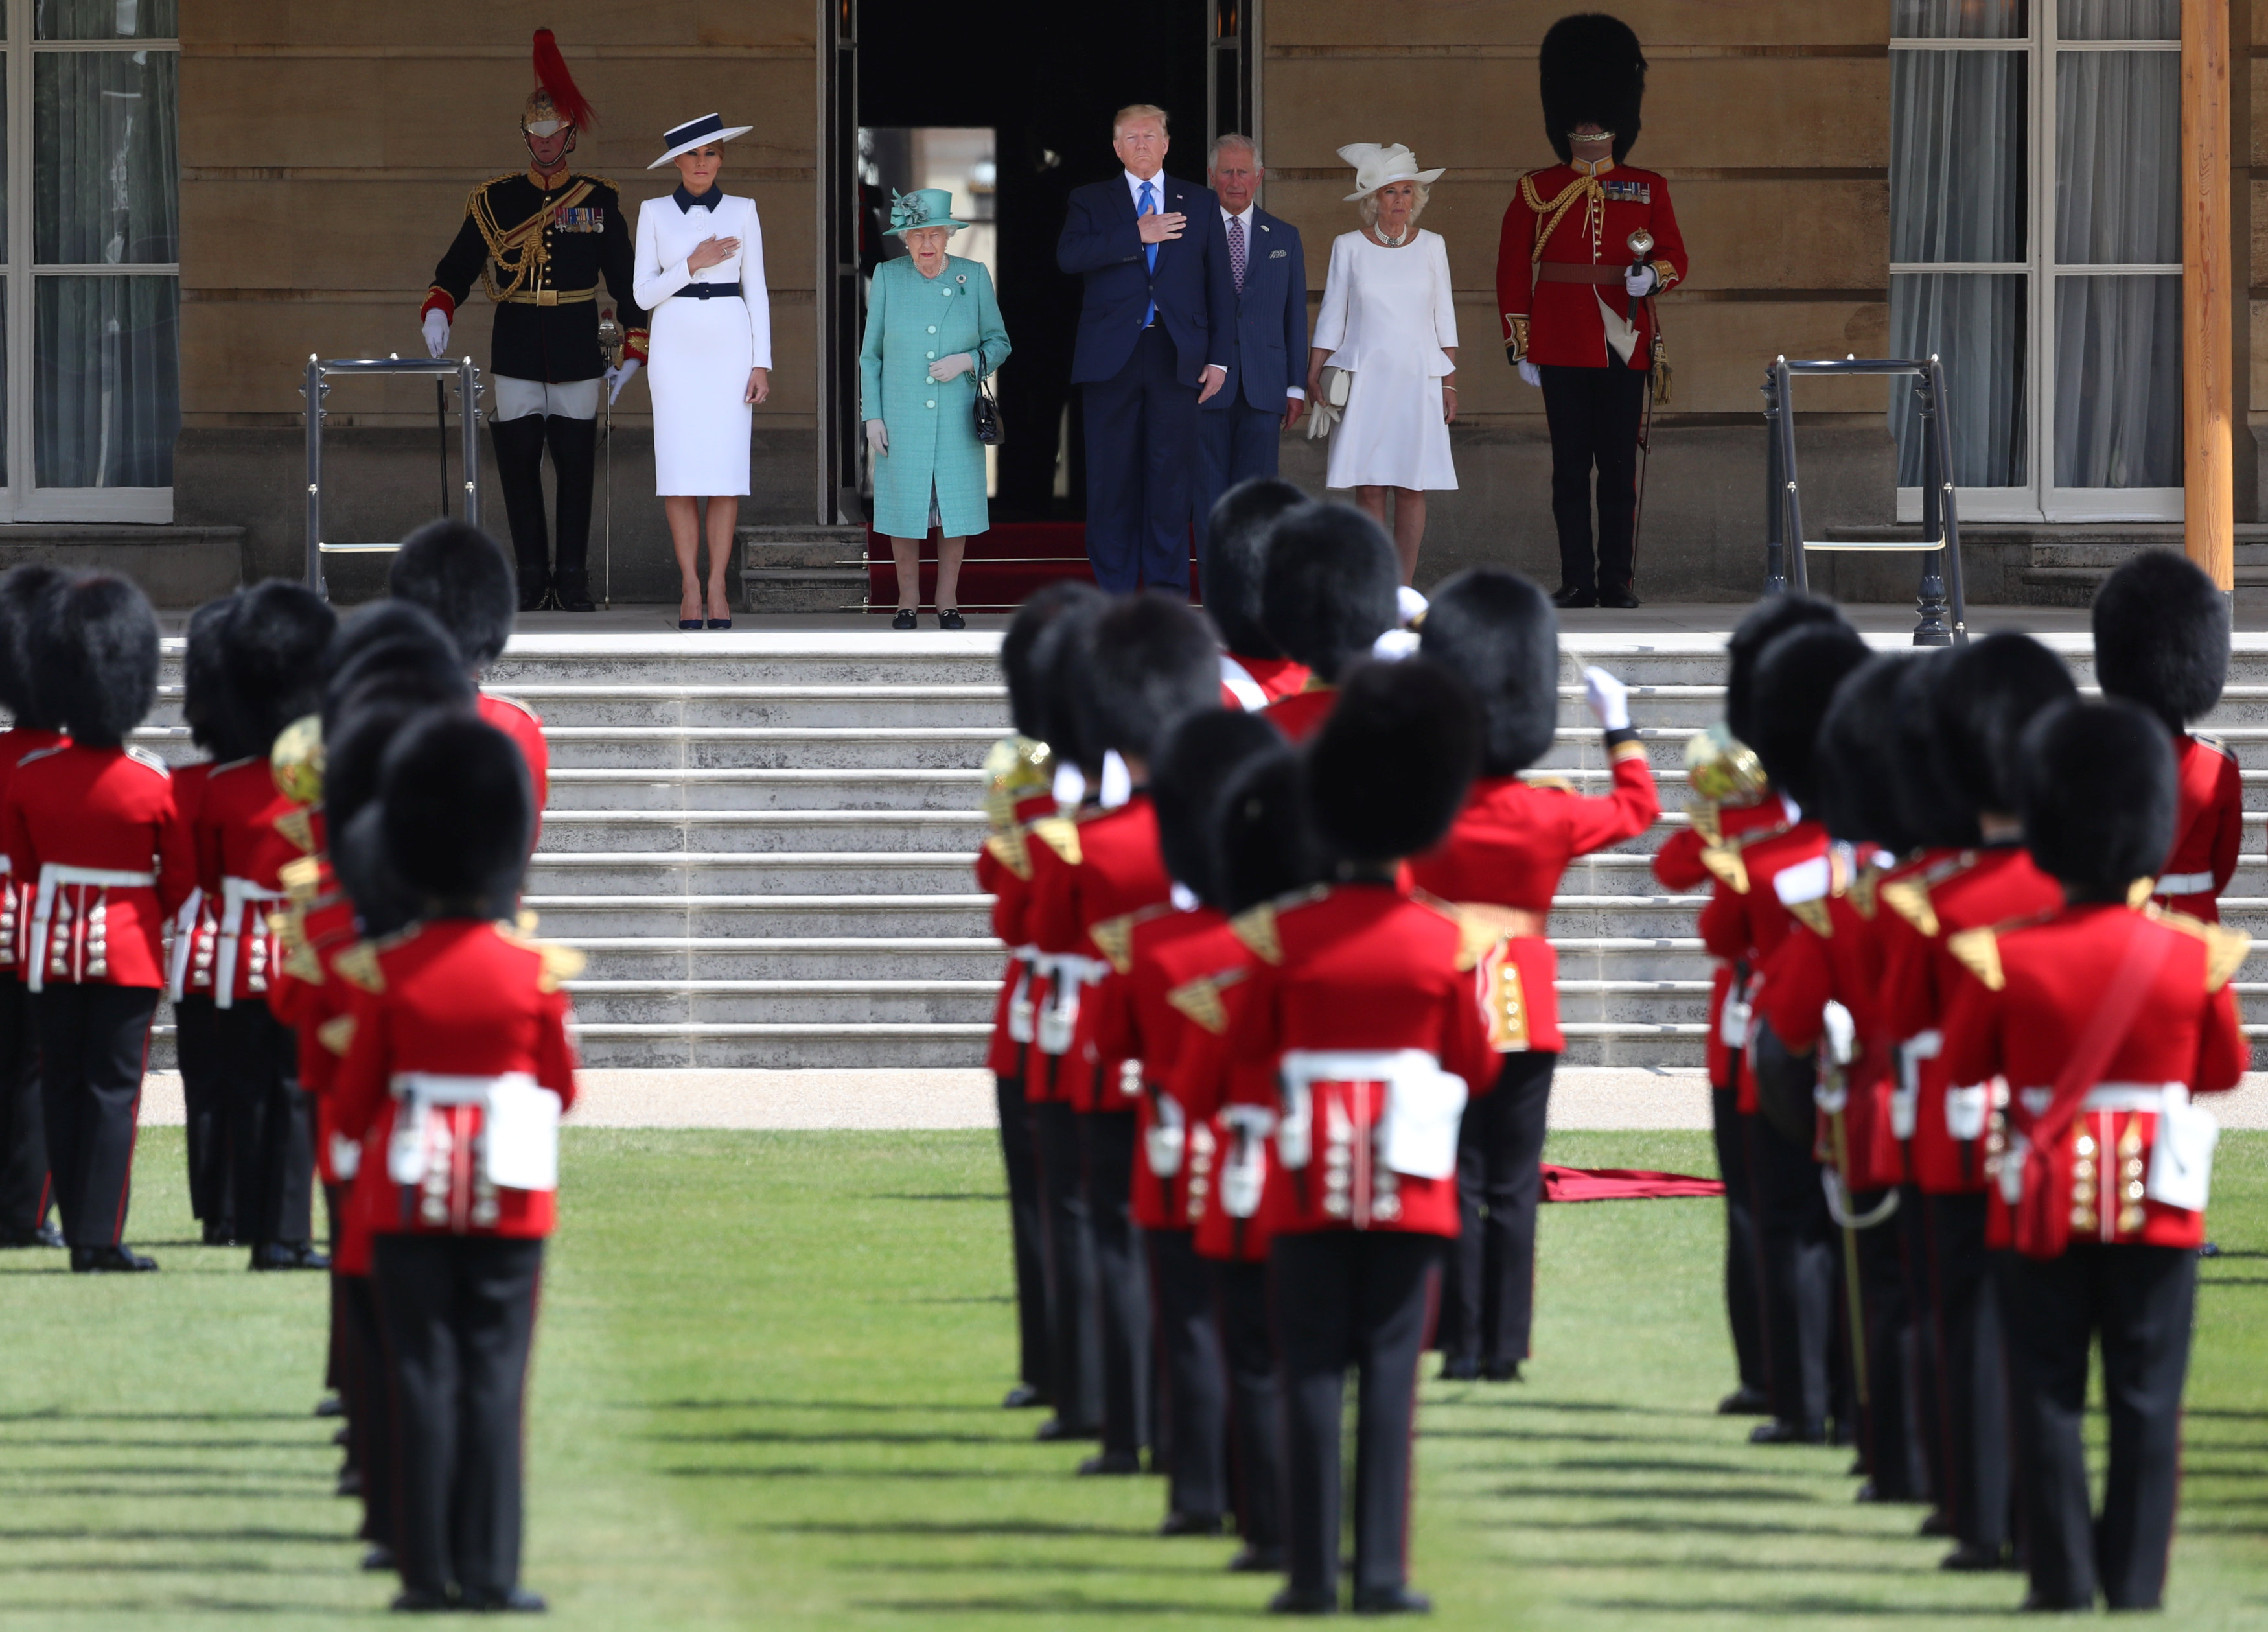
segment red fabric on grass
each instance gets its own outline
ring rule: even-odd
[[[1543,1200],[1555,1202],[1574,1202],[1619,1200],[1722,1196],[1725,1188],[1721,1180],[1642,1170],[1574,1168],[1543,1163],[1542,1170],[1543,1182]]]

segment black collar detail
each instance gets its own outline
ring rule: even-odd
[[[724,196],[720,188],[713,184],[706,193],[697,196],[690,194],[681,182],[671,195],[682,213],[688,213],[696,207],[710,210],[712,214]]]

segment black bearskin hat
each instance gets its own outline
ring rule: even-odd
[[[1208,903],[1219,906],[1222,892],[1214,868],[1212,835],[1221,788],[1246,763],[1259,755],[1285,746],[1281,733],[1261,714],[1213,707],[1187,715],[1166,732],[1158,745],[1150,779],[1162,855],[1168,875]]]
[[[1787,631],[1764,648],[1756,665],[1749,711],[1755,738],[1749,742],[1772,785],[1809,812],[1821,797],[1817,754],[1822,724],[1839,683],[1870,657],[1865,641],[1854,630],[1840,621],[1801,625]]]
[[[1977,810],[1953,783],[1933,724],[1936,695],[1951,674],[1952,650],[1940,649],[1916,654],[1905,665],[1894,692],[1890,732],[1885,742],[1896,795],[1898,818],[1914,846],[1931,849],[1967,847],[1981,841]]]
[[[1034,592],[1017,609],[1002,638],[998,658],[1006,685],[1012,727],[1018,734],[1039,741],[1047,742],[1046,680],[1034,662],[1034,653],[1042,632],[1072,606],[1088,602],[1101,604],[1103,593],[1084,580],[1067,580],[1052,582]]]
[[[1213,905],[1233,914],[1322,880],[1329,869],[1308,810],[1302,757],[1286,745],[1267,750],[1241,764],[1221,790],[1216,810],[1211,852],[1211,871],[1220,896]]]
[[[1267,543],[1278,518],[1308,502],[1300,489],[1276,476],[1252,477],[1228,490],[1213,506],[1208,521],[1200,580],[1204,605],[1228,652],[1236,655],[1273,660],[1285,654],[1264,624],[1263,600]]]
[[[1896,758],[1885,747],[1894,734],[1901,683],[1913,660],[1904,654],[1877,654],[1847,675],[1837,690],[1820,728],[1814,779],[1821,809],[1816,812],[1834,838],[1854,843],[1866,842],[1900,855],[1913,848],[1914,842],[1900,816]]]
[[[458,648],[464,666],[475,672],[485,670],[499,657],[513,630],[518,604],[517,570],[499,543],[482,529],[459,519],[433,521],[412,533],[395,554],[387,580],[390,595],[423,606],[446,627]]]
[[[353,904],[358,928],[366,939],[388,934],[406,927],[418,916],[417,895],[401,880],[387,852],[384,803],[374,797],[360,805],[352,817],[342,820],[326,815],[326,848],[340,883]]]
[[[1556,610],[1548,596],[1531,580],[1505,569],[1484,565],[1457,574],[1434,592],[1420,628],[1420,654],[1456,672],[1472,690],[1482,710],[1484,737],[1480,773],[1491,777],[1510,776],[1535,764],[1551,749],[1557,720],[1559,656]]]
[[[1092,774],[1100,770],[1104,747],[1088,742],[1076,701],[1077,677],[1092,661],[1094,628],[1113,604],[1112,598],[1099,592],[1077,599],[1040,631],[1030,647],[1030,668],[1038,686],[1035,723],[1043,728],[1040,740],[1048,742],[1057,760]]]
[[[2177,800],[2176,769],[2169,733],[2151,712],[2132,702],[2114,698],[2099,704],[2068,700],[2041,709],[2021,735],[2019,781],[2026,842],[2038,867],[2078,896],[2096,900],[2122,900],[2133,880],[2159,873],[2174,843]]]
[[[1932,721],[1949,780],[1976,811],[2014,816],[2019,806],[2018,749],[2025,728],[2043,708],[2076,696],[2076,686],[2062,659],[2031,636],[2003,631],[1955,651],[1933,698]]]
[[[408,724],[387,750],[380,780],[386,857],[399,877],[422,897],[444,903],[452,915],[492,916],[509,910],[526,866],[534,813],[530,772],[517,744],[500,729],[467,713],[436,712]]]
[[[343,621],[326,652],[323,710],[327,733],[334,727],[342,704],[359,691],[405,681],[468,704],[475,692],[452,638],[431,614],[410,602],[389,599],[367,606]]]
[[[50,615],[33,624],[30,650],[40,698],[51,707],[58,725],[85,746],[115,747],[146,717],[154,701],[159,661],[159,631],[156,616],[140,588],[123,576],[95,572],[67,584],[48,608]]]
[[[20,564],[0,577],[0,705],[5,705],[16,726],[52,730],[60,728],[61,718],[33,657],[36,629],[53,621],[55,600],[71,581],[71,574],[48,563]]]
[[[1325,683],[1337,683],[1344,668],[1368,654],[1379,636],[1399,626],[1399,565],[1391,542],[1374,521],[1349,505],[1308,504],[1285,513],[1270,531],[1263,574],[1263,623],[1284,654],[1312,668]]]
[[[1153,590],[1117,598],[1095,624],[1088,661],[1071,672],[1081,738],[1089,750],[1147,759],[1161,733],[1184,715],[1219,704],[1220,694],[1219,649],[1203,617],[1183,599]]]
[[[1725,706],[1725,722],[1735,739],[1753,748],[1751,706],[1755,668],[1764,649],[1781,634],[1807,624],[1844,624],[1843,614],[1831,602],[1793,592],[1761,601],[1745,616],[1727,643],[1728,662]]]
[[[183,667],[182,720],[190,730],[193,743],[210,753],[217,762],[225,764],[252,757],[258,750],[247,742],[233,705],[225,668],[225,630],[241,596],[234,592],[202,604],[192,613],[187,626]]]
[[[1319,837],[1338,859],[1362,865],[1392,861],[1429,849],[1445,835],[1461,806],[1478,764],[1482,735],[1480,714],[1469,687],[1450,670],[1429,662],[1365,662],[1351,670],[1329,715],[1306,750],[1308,800]]]
[[[357,689],[328,713],[325,741],[324,807],[327,833],[334,865],[357,909],[365,936],[385,934],[416,917],[416,903],[386,859],[379,794],[386,750],[406,726],[431,713],[447,712],[471,718],[468,686],[462,700],[442,699],[434,683],[402,677],[377,678]],[[446,676],[466,686],[461,669]]]
[[[277,734],[292,720],[320,709],[323,693],[323,658],[338,626],[336,614],[322,597],[303,585],[284,580],[269,580],[241,594],[221,633],[222,661],[232,699],[232,707],[249,753],[265,756]]]
[[[2127,560],[2110,575],[2095,598],[2092,617],[2096,675],[2106,695],[2132,701],[2152,710],[2176,734],[2211,711],[2221,695],[2231,654],[2230,603],[2205,572],[2183,556],[2153,549]]]
[[[1548,137],[1562,163],[1572,158],[1568,132],[1580,123],[1592,121],[1614,133],[1612,154],[1617,164],[1625,159],[1638,135],[1646,65],[1636,33],[1617,18],[1604,13],[1579,13],[1562,18],[1544,34],[1540,51],[1541,91]]]

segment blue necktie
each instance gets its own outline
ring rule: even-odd
[[[1152,183],[1145,181],[1141,185],[1139,190],[1140,200],[1137,216],[1147,216],[1156,213]],[[1145,246],[1146,264],[1150,272],[1154,276],[1159,246],[1153,242]],[[1156,307],[1153,300],[1145,310],[1144,327],[1147,328],[1154,321]]]

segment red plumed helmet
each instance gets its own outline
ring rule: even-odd
[[[533,36],[533,66],[536,85],[528,100],[523,122],[525,128],[552,118],[586,129],[595,123],[595,113],[576,85],[551,30],[540,27]]]

